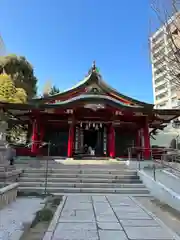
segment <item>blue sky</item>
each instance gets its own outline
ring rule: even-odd
[[[8,53],[14,53],[19,55],[23,55],[31,62],[34,67],[38,82],[40,92],[44,83],[48,80],[63,90],[72,86],[82,79],[88,71],[94,59],[104,79],[111,85],[122,93],[138,99],[149,102],[153,102],[152,91],[151,69],[148,46],[149,26],[149,11],[148,0],[127,1],[121,0],[27,0],[0,0],[0,33],[4,40]]]

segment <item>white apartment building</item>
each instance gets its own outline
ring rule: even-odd
[[[170,47],[169,35],[166,32],[167,28],[167,24],[166,26],[162,26],[159,30],[154,33],[150,39],[151,54],[152,70],[152,71],[153,92],[155,108],[177,108],[179,104],[179,102],[177,96],[177,89],[174,84],[173,80],[174,76],[171,72],[170,67],[172,70],[172,65],[170,65],[172,61],[167,61],[167,56],[169,60],[173,58],[172,44]],[[175,17],[170,20],[168,24],[171,24],[171,21],[174,21]],[[180,18],[178,18],[179,22]]]

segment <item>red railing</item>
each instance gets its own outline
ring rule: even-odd
[[[38,153],[36,155],[43,156],[48,155],[48,148],[49,144],[44,142],[35,141],[33,142],[28,143],[30,144],[22,145],[14,145],[14,147],[16,151],[16,156],[28,156],[32,157],[35,156],[35,154],[32,150],[32,144],[34,144],[38,145]],[[44,144],[48,145],[47,146],[47,148],[43,148]]]

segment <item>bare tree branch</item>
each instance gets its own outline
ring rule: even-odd
[[[158,43],[160,48],[162,44],[162,49],[156,52],[157,46],[153,48],[153,40],[155,43],[155,36],[151,35],[151,57],[153,61],[154,67],[155,65],[157,69],[155,72],[157,75],[161,73],[161,68],[164,73],[164,77],[163,79],[178,91],[180,90],[180,14],[179,10],[180,6],[180,0],[150,0],[151,8],[153,14],[153,18],[150,22],[158,22],[165,37],[166,43],[164,39]],[[166,46],[166,52],[165,49],[165,44]]]

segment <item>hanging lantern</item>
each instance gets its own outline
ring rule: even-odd
[[[81,121],[80,126],[82,129],[82,123]]]
[[[86,130],[90,129],[89,128],[87,123],[85,129]]]
[[[91,127],[91,123],[89,121],[89,129]]]
[[[102,123],[100,123],[100,128],[102,128]]]
[[[95,129],[96,130],[100,129],[99,128],[97,123]]]
[[[93,127],[95,128],[95,123],[93,123]]]

